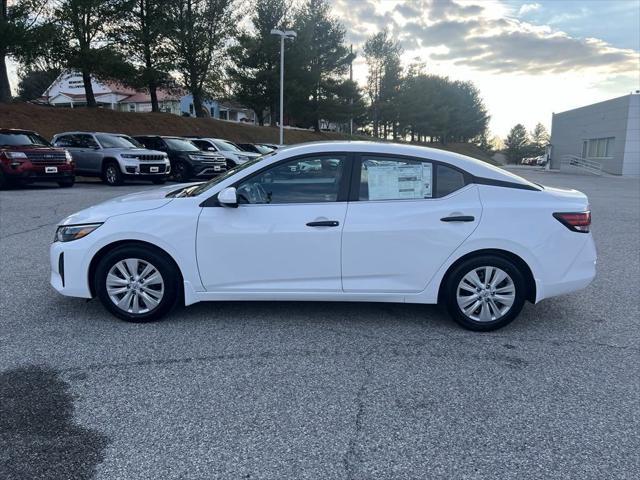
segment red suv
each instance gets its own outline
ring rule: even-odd
[[[56,182],[62,187],[72,187],[75,181],[73,158],[66,150],[54,147],[46,140],[34,132],[26,130],[0,128],[0,187],[16,183],[30,183],[38,181],[49,181]]]

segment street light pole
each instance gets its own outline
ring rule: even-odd
[[[280,91],[279,118],[279,142],[282,146],[284,142],[283,119],[283,107],[284,85],[284,43],[285,39],[291,39],[291,40],[297,36],[296,32],[289,30],[285,31],[274,29],[269,33],[280,36]]]

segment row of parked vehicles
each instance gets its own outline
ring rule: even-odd
[[[269,144],[236,144],[224,139],[192,136],[188,137],[153,135],[130,136],[123,134],[75,131],[56,134],[50,142],[33,131],[13,129],[0,129],[0,187],[10,184],[31,183],[41,181],[56,182],[62,187],[70,187],[74,185],[76,175],[101,178],[107,185],[117,186],[128,180],[144,180],[163,185],[167,180],[185,182],[195,179],[206,179],[223,173],[256,157],[272,152],[279,145]]]

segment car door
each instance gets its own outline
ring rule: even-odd
[[[102,172],[102,165],[103,153],[101,152],[101,148],[93,136],[88,134],[75,134],[75,142],[78,146],[76,150],[82,163],[81,170],[100,175]]]
[[[342,247],[342,284],[345,292],[365,292],[414,293],[422,291],[443,263],[477,227],[482,211],[477,187],[469,183],[469,176],[452,166],[415,158],[363,154],[358,156],[354,170],[354,179],[343,232]]]
[[[71,154],[75,164],[75,169],[76,173],[89,173],[82,151],[83,150],[77,135],[74,134],[58,135],[53,144],[58,147],[64,148]]]
[[[287,160],[271,166],[236,183],[239,208],[218,207],[203,207],[198,224],[196,252],[200,276],[207,291],[243,292],[341,292],[340,252],[341,237],[347,206],[346,202],[350,170],[350,160],[347,154],[322,154]],[[292,173],[292,167],[301,161],[315,164],[319,167],[304,173]]]

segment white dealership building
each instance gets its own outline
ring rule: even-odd
[[[577,164],[581,160],[607,173],[628,176],[640,176],[640,94],[636,92],[631,94],[556,114],[552,118],[551,145],[551,168],[559,169],[573,159]]]

